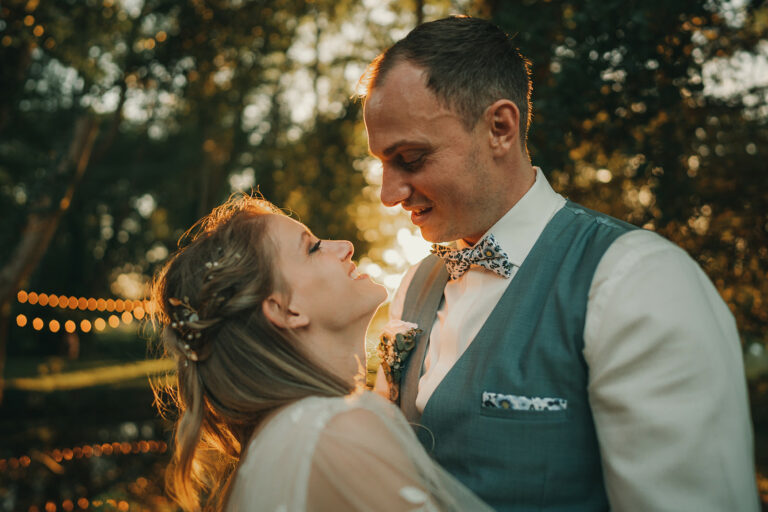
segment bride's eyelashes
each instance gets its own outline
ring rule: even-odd
[[[310,254],[314,253],[315,252],[320,249],[321,244],[321,240],[318,240],[316,243],[311,246],[308,252]]]

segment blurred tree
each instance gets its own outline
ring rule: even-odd
[[[533,159],[551,178],[556,188],[577,202],[660,232],[687,250],[704,267],[735,314],[744,340],[767,342],[768,300],[768,177],[765,164],[768,135],[768,80],[755,71],[768,65],[768,6],[761,2],[674,0],[627,4],[617,0],[590,0],[559,2],[529,0],[525,2],[483,2],[475,4],[476,11],[488,15],[516,38],[522,51],[532,62],[534,86],[532,126],[528,145]]]
[[[117,276],[130,277],[138,286],[173,249],[180,234],[200,216],[238,189],[257,188],[270,200],[294,210],[322,236],[351,239],[363,255],[367,246],[346,206],[371,200],[361,193],[366,182],[357,159],[365,157],[358,106],[352,99],[352,86],[368,62],[398,34],[413,26],[417,14],[414,6],[367,5],[351,0],[279,0],[275,1],[209,0],[171,1],[67,0],[60,2],[10,0],[0,5],[0,204],[0,376],[5,359],[5,343],[12,304],[19,286],[72,295],[136,295],[142,286],[120,287]]]

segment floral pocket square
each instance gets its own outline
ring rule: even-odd
[[[484,391],[482,395],[482,404],[483,408],[500,409],[522,410],[543,411],[561,411],[567,409],[567,400],[562,398],[538,397],[528,397],[520,395],[503,394]]]

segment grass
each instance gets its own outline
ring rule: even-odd
[[[103,362],[99,364],[94,361],[87,362],[83,368],[28,377],[21,377],[9,378],[6,382],[6,388],[28,391],[48,392],[116,384],[138,378],[167,372],[173,368],[173,362],[165,359],[145,360],[129,362]]]

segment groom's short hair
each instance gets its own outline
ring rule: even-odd
[[[460,116],[466,129],[471,130],[486,108],[497,100],[506,98],[514,102],[520,111],[520,125],[521,141],[525,144],[531,112],[530,103],[531,88],[530,63],[517,49],[509,36],[490,21],[466,16],[452,16],[419,25],[406,36],[377,57],[370,65],[361,80],[366,88],[365,96],[383,82],[388,72],[399,62],[407,61],[425,70],[427,77],[427,87],[436,95],[437,99]]]

